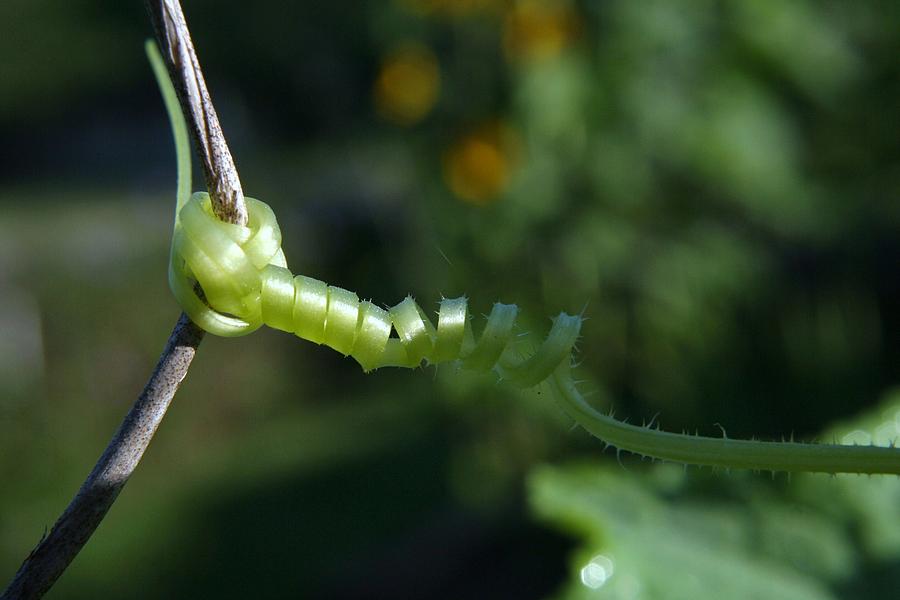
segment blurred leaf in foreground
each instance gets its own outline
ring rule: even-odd
[[[896,477],[802,476],[789,483],[781,496],[759,477],[730,476],[722,482],[739,501],[713,501],[690,496],[681,466],[661,464],[642,474],[597,463],[586,463],[536,469],[530,480],[530,498],[534,512],[542,519],[567,530],[584,540],[581,547],[571,558],[571,579],[560,592],[559,598],[769,598],[838,598],[832,588],[839,586],[851,597],[873,582],[864,574],[900,558],[900,481]],[[894,393],[875,411],[827,432],[828,441],[892,444],[900,434],[900,394]]]

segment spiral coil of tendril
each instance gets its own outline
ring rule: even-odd
[[[517,357],[511,346],[518,307],[496,302],[477,341],[469,323],[466,298],[442,299],[436,327],[410,296],[387,311],[347,290],[302,275],[294,276],[288,269],[280,247],[281,235],[275,216],[265,203],[246,197],[249,216],[248,227],[221,222],[213,213],[207,193],[195,193],[180,211],[174,235],[169,280],[174,294],[190,317],[205,330],[221,336],[246,335],[264,324],[334,349],[357,360],[366,372],[384,366],[415,367],[426,361],[431,364],[460,360],[465,368],[498,371],[503,379],[527,388],[549,378],[555,369],[569,358],[580,330],[581,318],[563,313],[557,317],[545,341],[532,356],[524,360]],[[195,292],[194,280],[202,287],[206,303]]]
[[[287,268],[277,220],[268,205],[245,197],[250,218],[247,227],[225,223],[214,217],[207,193],[190,194],[190,155],[186,129],[178,101],[156,46],[148,42],[147,51],[170,116],[178,162],[178,186],[175,227],[169,269],[169,285],[182,307],[195,323],[211,333],[230,337],[248,334],[265,324],[330,347],[357,360],[366,372],[384,366],[416,367],[421,364],[459,360],[467,368],[497,371],[503,379],[525,388],[547,381],[562,407],[581,427],[610,445],[642,455],[689,464],[776,471],[803,471],[900,474],[900,448],[738,440],[678,434],[623,423],[594,409],[580,393],[570,371],[570,357],[583,320],[579,317],[560,313],[542,345],[527,359],[518,358],[511,342],[518,307],[496,303],[477,342],[469,324],[466,298],[442,299],[436,327],[409,296],[388,311],[360,299],[354,293],[305,276],[294,276]],[[204,298],[197,294],[197,283],[202,289]]]

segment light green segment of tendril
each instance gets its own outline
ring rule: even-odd
[[[274,214],[265,203],[246,197],[250,219],[247,227],[224,223],[214,216],[207,193],[190,194],[190,161],[186,127],[177,98],[155,45],[148,41],[147,50],[171,120],[178,161],[178,198],[169,273],[170,288],[186,313],[204,330],[226,337],[246,335],[264,324],[333,348],[356,359],[366,372],[386,366],[410,367],[458,360],[463,368],[496,372],[502,379],[520,387],[530,387],[547,381],[565,410],[578,424],[611,446],[654,458],[690,464],[772,471],[801,471],[900,474],[900,448],[752,441],[676,434],[621,422],[592,408],[577,388],[570,371],[572,350],[580,332],[582,318],[562,313],[556,318],[546,339],[530,357],[522,359],[512,343],[517,306],[496,303],[478,340],[470,327],[466,298],[442,299],[436,328],[410,296],[387,311],[367,301],[360,301],[355,293],[289,271],[281,247],[281,234]],[[202,287],[205,301],[196,293],[197,284]]]
[[[148,39],[145,43],[145,49],[164,102],[169,118],[176,150],[177,168],[177,188],[175,218],[175,227],[178,227],[178,214],[190,197],[191,181],[191,162],[187,128],[175,90],[170,79],[164,62],[154,41]]]

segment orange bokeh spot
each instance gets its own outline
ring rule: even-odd
[[[461,139],[448,150],[444,158],[444,178],[451,191],[460,199],[476,205],[485,205],[497,199],[506,188],[516,163],[517,145],[515,136],[509,128],[499,123],[494,123],[480,128]]]
[[[579,22],[575,11],[568,0],[521,0],[509,11],[504,24],[504,48],[508,57],[514,60],[531,60],[556,57],[571,41],[577,34]]]
[[[440,72],[437,60],[432,51],[421,44],[407,44],[391,52],[382,63],[373,91],[376,109],[383,118],[400,125],[412,125],[422,120],[433,108],[439,95],[440,85]]]

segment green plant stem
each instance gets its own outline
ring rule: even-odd
[[[716,438],[673,433],[624,423],[591,407],[577,389],[567,365],[559,368],[552,378],[552,383],[564,409],[575,421],[589,432],[611,446],[648,457],[682,463],[726,468],[765,471],[884,474],[900,474],[900,449],[887,447],[764,441],[731,439],[726,437]]]

